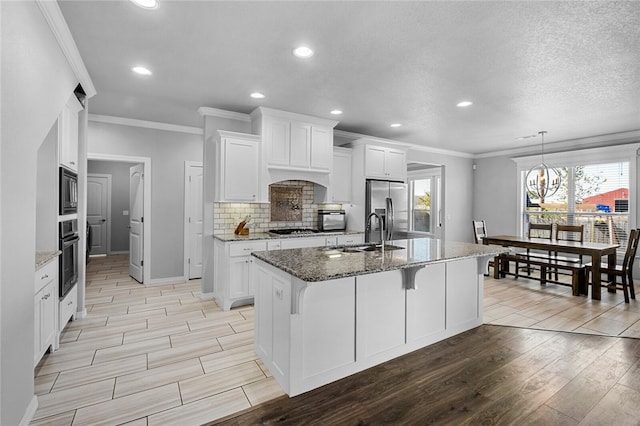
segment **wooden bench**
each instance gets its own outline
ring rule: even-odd
[[[549,269],[554,270],[558,269],[571,271],[572,279],[571,287],[573,295],[587,294],[586,269],[586,265],[581,264],[569,261],[558,260],[554,258],[539,258],[527,256],[526,254],[502,254],[495,258],[495,263],[498,267],[494,267],[494,278],[498,279],[502,276],[509,275],[514,275],[517,279],[520,275],[518,269],[514,272],[509,272],[509,266],[510,262],[516,262],[516,264],[523,264],[529,266],[536,266],[540,268],[540,277],[529,276],[526,278],[536,279],[540,281],[542,285],[549,283],[564,285],[568,284],[555,280],[547,279],[547,273]]]

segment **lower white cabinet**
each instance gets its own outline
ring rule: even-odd
[[[57,316],[58,304],[58,265],[57,258],[51,261],[35,272],[34,285],[35,294],[34,299],[34,365],[35,367],[49,347],[56,351],[58,347],[58,320]]]
[[[75,319],[75,314],[77,310],[77,285],[74,285],[72,289],[67,293],[64,298],[60,300],[59,309],[59,332],[61,333],[70,319]]]

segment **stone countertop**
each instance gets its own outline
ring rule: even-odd
[[[36,252],[35,270],[38,270],[52,260],[56,258],[61,254],[61,250],[54,250],[52,251],[40,251]]]
[[[251,232],[247,235],[238,235],[231,233],[213,235],[214,238],[225,242],[238,241],[263,240],[275,239],[294,238],[317,237],[328,236],[345,235],[362,234],[362,232],[352,231],[321,231],[317,233],[296,234],[282,235],[273,234],[266,232]]]
[[[306,282],[314,282],[386,271],[468,258],[488,256],[495,256],[508,250],[503,247],[492,245],[482,245],[469,243],[445,241],[428,238],[386,241],[386,244],[404,247],[403,249],[387,250],[383,253],[379,252],[342,252],[333,247],[309,248],[253,252],[253,256]]]

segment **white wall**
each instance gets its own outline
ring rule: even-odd
[[[184,215],[184,161],[202,162],[203,148],[202,135],[99,122],[89,120],[88,139],[88,155],[95,154],[126,155],[151,158],[151,248],[144,248],[151,251],[150,280],[156,280],[184,277],[183,253],[184,229],[183,219]]]
[[[34,400],[33,371],[34,336],[33,285],[35,260],[36,184],[37,152],[63,106],[78,83],[36,3],[32,1],[10,2],[0,1],[1,29],[1,136],[2,146],[1,169],[1,190],[2,198],[0,230],[1,236],[1,276],[0,339],[2,343],[0,357],[1,394],[0,405],[0,425],[18,425]]]

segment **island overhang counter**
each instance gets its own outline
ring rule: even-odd
[[[506,250],[502,247],[420,238],[387,242],[392,249],[369,247],[328,247],[256,252],[251,272],[255,295],[255,351],[287,394],[294,396],[455,335],[482,324],[483,275],[490,259]]]

